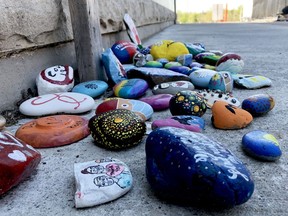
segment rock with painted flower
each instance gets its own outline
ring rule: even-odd
[[[234,206],[242,204],[248,201],[252,195],[254,190],[254,183],[251,174],[247,168],[232,152],[227,149],[220,143],[209,138],[203,134],[193,132],[183,129],[171,127],[164,127],[153,130],[148,136],[146,142],[146,176],[149,183],[154,192],[161,198],[174,202],[205,207],[224,208],[230,208]]]

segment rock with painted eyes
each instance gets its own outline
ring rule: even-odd
[[[212,123],[215,128],[228,130],[229,129],[240,129],[246,127],[252,122],[253,118],[253,117],[249,112],[245,110],[232,105],[226,102],[222,101],[216,101],[213,105],[211,109],[212,111],[212,115],[211,119]]]
[[[242,108],[250,113],[254,116],[259,116],[263,115],[267,113],[273,109],[275,105],[275,101],[273,97],[267,94],[258,94],[250,96],[242,101]]]
[[[172,82],[167,82],[158,84],[153,87],[152,92],[154,94],[170,94],[174,95],[180,91],[187,90],[194,90],[195,88],[193,84],[189,81],[176,81]]]
[[[220,143],[209,138],[201,133],[192,132],[187,130],[173,127],[164,127],[153,130],[148,136],[146,140],[146,176],[149,183],[154,192],[161,198],[174,202],[189,205],[193,205],[218,208],[228,208],[242,204],[249,200],[253,193],[254,189],[254,183],[249,171],[242,162]]]
[[[146,131],[146,125],[144,121],[136,114],[130,110],[122,109],[117,109],[101,113],[103,114],[96,115],[89,120],[88,126],[91,132],[91,134],[95,141],[95,144],[101,147],[114,150],[119,150],[128,148],[136,145],[140,143]]]
[[[211,90],[219,90],[225,93],[231,93],[233,89],[233,79],[230,73],[231,72],[222,71],[217,73],[211,78],[210,82],[209,80],[208,88]]]
[[[4,194],[24,180],[31,175],[31,174],[37,167],[40,162],[41,158],[41,154],[31,146],[7,132],[0,132],[0,171],[1,169],[0,176],[0,195]]]
[[[142,118],[144,122],[145,121],[149,119],[150,119],[153,113],[154,112],[152,107],[147,103],[143,101],[130,99],[115,98],[111,98],[105,100],[96,107],[95,114],[97,115],[111,110],[120,109],[124,109],[132,111]]]
[[[169,105],[170,111],[172,115],[192,115],[201,117],[205,114],[207,107],[204,99],[201,95],[194,91],[180,91],[174,96],[170,99],[170,103]]]

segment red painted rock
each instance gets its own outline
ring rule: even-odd
[[[36,168],[41,160],[41,156],[39,152],[29,145],[18,139],[11,134],[6,132],[0,132],[0,191],[0,195],[4,194],[12,188],[17,185],[23,180],[29,176]]]
[[[88,120],[76,115],[56,115],[54,116],[43,117],[29,122],[28,122],[20,127],[16,132],[15,136],[36,148],[40,148],[55,147],[70,144],[77,141],[82,139],[90,134],[88,126]]]

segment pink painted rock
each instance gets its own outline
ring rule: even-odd
[[[50,67],[40,72],[36,79],[36,83],[38,92],[38,95],[51,94],[51,93],[66,92],[70,91],[73,88],[74,84],[74,71],[72,67],[68,66],[55,65],[57,66]]]
[[[147,103],[148,104],[153,108],[153,110],[157,111],[164,110],[169,108],[169,104],[170,100],[171,99],[173,95],[169,94],[156,94],[158,95],[154,95],[142,98],[140,100]]]
[[[41,159],[40,153],[31,146],[18,139],[11,134],[6,132],[0,132],[0,195],[5,193],[25,179],[35,170],[39,163]]]

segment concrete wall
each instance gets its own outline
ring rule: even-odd
[[[35,87],[35,79],[39,72],[48,67],[59,64],[66,65],[70,65],[75,69],[77,69],[71,21],[69,7],[68,0],[23,0],[19,1],[9,0],[0,0],[0,84],[1,88],[0,97],[0,112],[6,109],[12,109],[16,105],[14,104],[22,98],[21,91]],[[111,47],[114,42],[121,39],[125,39],[129,40],[123,21],[124,14],[127,13],[132,17],[142,40],[152,35],[173,24],[175,20],[175,14],[173,10],[174,0],[166,0],[168,1],[156,0],[106,0],[102,1],[98,0],[100,25],[103,44],[103,48]]]
[[[288,0],[254,0],[253,3],[253,11],[252,18],[255,19],[260,19],[272,17],[277,17],[277,13],[281,12],[282,8],[284,8],[287,4],[288,6]]]

